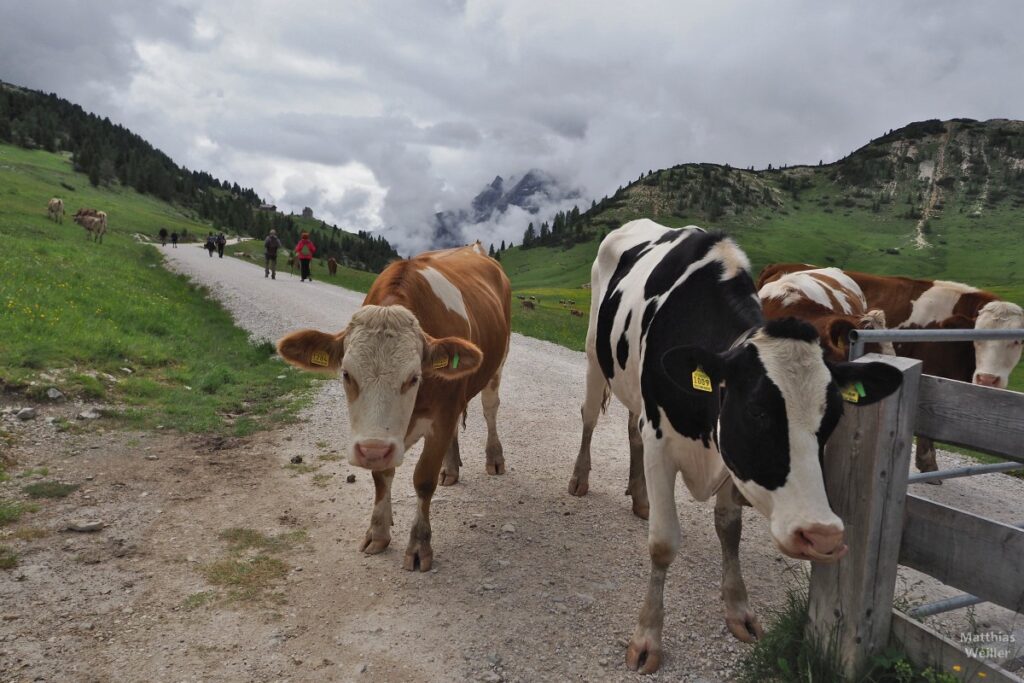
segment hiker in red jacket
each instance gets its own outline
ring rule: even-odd
[[[310,270],[311,262],[316,251],[316,246],[309,238],[308,232],[303,232],[299,241],[295,249],[295,253],[299,259],[301,272],[301,280],[304,281],[308,280],[312,282]]]

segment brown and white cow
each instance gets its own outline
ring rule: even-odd
[[[59,198],[50,198],[48,205],[48,218],[58,223],[62,223],[64,214],[65,213],[63,201]]]
[[[73,218],[74,221],[83,227],[86,231],[87,240],[91,235],[94,241],[101,243],[103,236],[107,230],[107,214],[103,211],[83,208],[78,210]]]
[[[878,309],[869,310],[863,293],[858,285],[838,268],[824,268],[785,274],[759,288],[758,295],[762,303],[765,319],[772,320],[793,316],[810,322],[817,330],[828,361],[839,362],[846,360],[848,355],[847,338],[852,329],[885,329],[886,321],[884,312]],[[892,343],[874,344],[868,351],[895,355]]]
[[[1024,312],[1019,305],[1001,300],[995,294],[958,282],[877,275],[852,271],[843,272],[861,288],[869,306],[883,310],[891,328],[910,329],[1006,329],[1024,328]],[[1004,389],[1010,374],[1020,361],[1022,348],[1020,340],[992,340],[973,342],[973,353],[968,353],[965,342],[926,342],[895,344],[896,354],[922,360],[924,373]],[[790,273],[812,269],[810,264],[773,264],[763,270],[757,286],[761,287]],[[916,464],[921,471],[935,471],[937,467],[933,441],[919,436],[916,454]]]
[[[338,264],[335,258],[330,257],[327,262],[328,273],[332,276],[337,275],[337,268]]]
[[[460,460],[455,430],[471,399],[480,393],[487,426],[486,469],[489,474],[505,473],[502,447],[496,431],[500,379],[510,340],[511,287],[500,265],[471,246],[427,253],[390,264],[374,282],[363,303],[344,330],[333,334],[307,329],[287,335],[277,343],[280,356],[297,367],[340,374],[347,398],[351,428],[348,456],[351,463],[371,470],[375,486],[375,501],[369,528],[359,548],[368,555],[382,552],[390,543],[392,479],[406,452],[422,438],[425,446],[416,464],[413,479],[419,505],[402,565],[406,570],[428,571],[432,563],[429,505],[437,484],[450,485],[458,481]]]

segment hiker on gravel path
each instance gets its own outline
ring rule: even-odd
[[[216,246],[219,258],[223,258],[224,253],[224,249],[226,245],[227,240],[225,235],[222,231],[216,238]]]
[[[276,273],[277,251],[281,248],[282,244],[277,236],[276,231],[272,229],[264,242],[265,254],[265,278],[269,276],[272,279],[276,279]]]
[[[310,269],[311,262],[316,251],[316,246],[309,238],[309,232],[302,232],[300,240],[295,249],[295,253],[299,259],[301,272],[301,281],[312,280]]]

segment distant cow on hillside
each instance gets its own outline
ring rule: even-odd
[[[337,275],[337,270],[338,264],[336,260],[332,257],[328,259],[327,264],[328,271],[331,276]]]
[[[577,309],[571,309],[570,312],[572,316],[577,317],[583,317],[583,313],[581,310]]]
[[[522,305],[524,310],[535,310],[536,306],[534,302],[529,300],[523,300]]]
[[[103,211],[92,209],[80,209],[74,216],[74,221],[83,227],[87,232],[87,239],[92,235],[94,242],[102,242],[102,238],[107,230],[107,214]]]
[[[59,198],[51,198],[48,203],[48,218],[55,221],[55,222],[62,223],[64,214],[65,213],[63,201]]]

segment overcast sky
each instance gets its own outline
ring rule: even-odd
[[[1016,0],[1002,2],[788,1],[631,2],[594,0],[283,2],[248,0],[48,1],[0,0],[0,79],[58,94],[134,130],[181,163],[251,187],[286,210],[312,206],[318,215],[347,229],[381,230],[406,253],[425,246],[433,211],[462,207],[493,178],[540,168],[597,199],[646,171],[685,162],[708,161],[743,166],[835,160],[889,129],[926,118],[1024,118],[1024,41],[1019,37],[1024,11]],[[495,237],[519,240],[524,226],[508,220]]]

